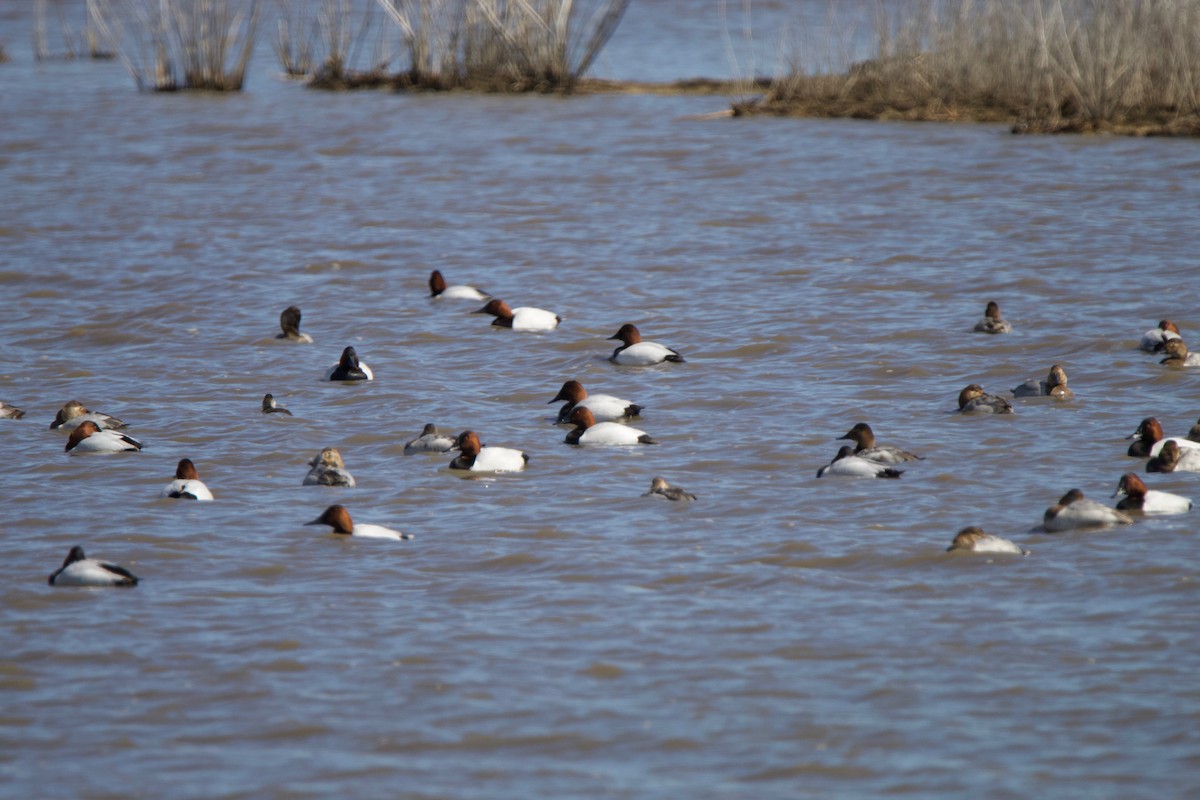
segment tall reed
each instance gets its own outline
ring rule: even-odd
[[[872,58],[837,71],[815,71],[799,66],[776,81],[763,103],[764,110],[785,112],[790,108],[837,115],[930,118],[1014,119],[1024,128],[1036,130],[1086,130],[1151,121],[1176,122],[1200,113],[1200,0],[931,0],[899,8],[879,6],[876,25],[876,51]]]
[[[115,32],[119,55],[140,89],[160,91],[193,90],[240,91],[244,84],[246,68],[252,55],[260,9],[257,0],[106,0],[100,7],[99,17],[107,30]]]
[[[113,58],[113,44],[104,33],[104,27],[99,18],[99,0],[86,0],[84,22],[78,32],[70,20],[65,0],[35,0],[33,35],[35,60],[84,57],[99,59]],[[51,5],[64,48],[57,51],[51,48],[47,31]]]

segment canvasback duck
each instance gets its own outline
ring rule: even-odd
[[[489,294],[469,285],[459,285],[447,286],[446,282],[439,270],[433,270],[429,279],[430,297],[454,300],[486,301],[492,298]]]
[[[1015,397],[1047,396],[1061,400],[1067,400],[1073,398],[1073,392],[1067,385],[1067,377],[1065,371],[1060,365],[1053,365],[1046,380],[1031,379],[1016,387],[1012,390]]]
[[[293,416],[291,411],[278,404],[272,394],[268,393],[264,395],[261,407],[264,414],[279,413],[288,416]]]
[[[1130,439],[1136,439],[1126,452],[1129,456],[1142,458],[1158,456],[1166,441],[1175,441],[1181,450],[1196,449],[1200,448],[1200,442],[1193,441],[1189,438],[1182,438],[1176,437],[1164,438],[1161,425],[1155,417],[1149,417],[1143,419],[1133,434],[1125,438]]]
[[[1002,318],[998,304],[993,301],[989,301],[986,306],[984,318],[975,325],[974,332],[982,332],[990,334],[1006,334],[1012,332],[1012,327],[1010,323]]]
[[[1174,338],[1165,342],[1162,349],[1168,356],[1159,362],[1165,366],[1179,367],[1193,367],[1200,366],[1200,353],[1190,353],[1186,344],[1182,338]]]
[[[511,448],[482,446],[477,434],[469,430],[462,432],[455,441],[455,447],[461,451],[460,455],[450,462],[449,469],[479,472],[508,472],[523,471],[530,457],[522,451]]]
[[[851,440],[855,442],[856,448],[854,452],[855,457],[864,458],[877,462],[892,464],[920,460],[924,458],[892,446],[880,445],[875,444],[875,437],[869,424],[860,421],[845,434],[836,440]]]
[[[554,330],[561,321],[561,317],[548,310],[530,307],[519,307],[512,310],[505,301],[498,299],[493,299],[482,308],[472,313],[489,314],[496,317],[491,324],[495,326],[510,328],[515,331],[530,332],[540,332]]]
[[[72,430],[85,421],[90,421],[96,424],[100,429],[117,430],[125,429],[127,424],[117,418],[107,414],[89,411],[84,405],[77,400],[70,400],[58,412],[55,419],[50,425],[50,429]]]
[[[367,365],[359,361],[355,347],[347,346],[343,351],[338,363],[334,364],[326,373],[326,380],[331,382],[338,381],[368,381],[373,380],[373,372]]]
[[[141,442],[125,434],[115,431],[101,429],[93,422],[89,420],[81,423],[73,430],[65,447],[65,452],[72,454],[116,452],[127,451],[140,451],[143,446]]]
[[[1057,504],[1047,509],[1043,517],[1043,527],[1048,532],[1059,532],[1074,529],[1110,526],[1116,524],[1131,524],[1134,520],[1126,514],[1096,501],[1085,498],[1081,490],[1074,488],[1061,497]]]
[[[310,469],[303,480],[301,485],[312,485],[346,487],[354,487],[356,482],[352,475],[346,470],[342,457],[337,449],[332,447],[326,447],[308,462]]]
[[[978,413],[1009,414],[1013,413],[1011,403],[1005,398],[985,393],[979,384],[970,384],[961,391],[958,397],[958,405],[960,413]]]
[[[832,462],[818,470],[817,478],[828,476],[878,478],[899,478],[904,471],[888,467],[883,463],[856,456],[852,447],[843,445],[839,450]]]
[[[670,485],[666,480],[660,477],[653,478],[650,491],[643,496],[661,497],[673,501],[691,501],[696,500],[696,496],[686,491],[680,487]]]
[[[1168,439],[1163,441],[1157,453],[1150,458],[1145,467],[1147,472],[1160,472],[1164,473],[1179,472],[1200,472],[1200,448],[1194,447],[1180,447],[1180,440],[1174,439]]]
[[[643,431],[629,426],[614,422],[597,422],[590,408],[578,406],[569,415],[568,421],[577,427],[567,433],[564,442],[573,445],[593,445],[622,446],[644,444],[658,444],[655,440]]]
[[[26,414],[23,410],[14,406],[7,404],[0,400],[0,419],[21,419]]]
[[[61,567],[49,576],[48,584],[52,586],[105,587],[132,587],[138,584],[139,578],[123,567],[110,563],[87,558],[82,547],[74,546],[70,550]]]
[[[406,443],[404,449],[404,455],[411,455],[419,453],[445,453],[455,448],[455,437],[440,433],[434,424],[430,423],[425,425],[420,435]]]
[[[1158,323],[1158,327],[1145,332],[1140,340],[1139,347],[1142,351],[1153,352],[1160,352],[1168,340],[1180,338],[1179,328],[1171,320],[1163,319]]]
[[[161,498],[189,499],[203,501],[210,501],[214,499],[210,490],[199,478],[198,473],[191,459],[183,458],[178,463],[174,479],[160,493]]]
[[[1124,511],[1138,511],[1148,514],[1175,514],[1187,512],[1192,506],[1192,501],[1185,497],[1167,492],[1148,489],[1144,482],[1134,473],[1127,473],[1120,478],[1116,491],[1112,496],[1125,495],[1115,508]]]
[[[637,326],[626,322],[613,336],[608,337],[609,340],[618,340],[624,343],[620,346],[615,348],[609,360],[621,365],[638,366],[647,366],[667,362],[683,363],[685,359],[676,351],[658,343],[643,341]]]
[[[1007,539],[985,533],[980,527],[970,526],[962,529],[957,533],[950,546],[946,548],[947,552],[959,551],[985,553],[1008,553],[1026,556],[1030,553]]]
[[[302,314],[298,306],[292,305],[281,312],[280,321],[281,333],[274,338],[288,340],[301,343],[313,343],[312,337],[305,333],[301,333],[299,329]]]
[[[328,525],[333,528],[332,533],[362,538],[369,538],[395,540],[406,540],[414,538],[411,534],[404,533],[379,525],[367,523],[354,523],[347,509],[341,505],[335,504],[330,506],[317,518],[303,525]]]
[[[575,407],[585,407],[592,411],[594,417],[598,422],[614,421],[638,416],[643,407],[626,400],[605,394],[589,394],[580,382],[575,380],[568,380],[563,385],[557,395],[547,403],[551,404],[561,401],[565,401],[558,414],[556,424],[567,423],[571,412]]]

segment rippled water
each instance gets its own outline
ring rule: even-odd
[[[1148,520],[1124,530],[1050,536],[1033,531],[1046,507],[1073,485],[1101,500],[1131,468],[1123,438],[1151,413],[1176,435],[1197,420],[1198,372],[1166,370],[1135,349],[1139,334],[1164,316],[1197,330],[1197,142],[1150,139],[1011,137],[1002,127],[763,119],[703,120],[724,98],[328,95],[276,80],[265,47],[243,96],[139,96],[117,63],[31,63],[25,41],[5,34],[14,61],[0,68],[0,294],[0,399],[27,409],[26,420],[0,422],[0,527],[7,566],[0,659],[0,775],[12,796],[797,797],[1193,797],[1200,788],[1195,514]],[[635,450],[566,447],[547,402],[568,377],[647,406],[638,425],[663,443]],[[428,421],[529,452],[529,470],[490,481],[448,474],[445,457],[403,457],[402,445]],[[430,269],[565,317],[556,333],[525,336],[492,327],[468,305],[427,300]],[[815,479],[856,421],[869,421],[881,439],[927,455],[899,481]],[[70,458],[49,422],[69,398],[124,418],[147,446],[142,454]],[[1056,364],[1064,365],[1079,399],[1067,405],[1021,399],[1012,418],[954,415],[956,392],[972,381],[998,393]],[[144,582],[128,591],[51,590],[45,580],[72,544],[132,568]],[[608,337],[625,321],[685,354],[688,363],[642,370],[610,365]],[[410,542],[344,541],[302,524],[331,503],[416,535]],[[1033,550],[1029,558],[948,557],[943,548],[965,524],[980,524]],[[155,499],[181,457],[193,458],[218,501],[198,505]],[[357,489],[301,487],[305,464],[322,446],[340,447]],[[319,378],[349,343],[377,373],[371,385],[329,385]],[[1002,338],[968,333],[989,299],[998,299],[1017,330]],[[276,341],[278,311],[295,302],[316,345]],[[657,474],[701,496],[688,506],[640,497]],[[1200,498],[1200,476],[1153,476],[1152,486]],[[297,416],[258,413],[268,390]],[[8,8],[5,31],[29,24]]]

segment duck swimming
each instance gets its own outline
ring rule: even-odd
[[[132,587],[138,584],[139,578],[123,567],[107,562],[87,558],[82,547],[73,546],[61,567],[49,576],[48,584],[52,586],[107,587]]]
[[[1012,390],[1015,397],[1048,396],[1060,400],[1067,400],[1073,398],[1073,392],[1067,385],[1067,375],[1061,366],[1053,365],[1046,380],[1042,381],[1031,379],[1016,387]]]
[[[103,430],[93,422],[88,420],[79,424],[72,432],[65,447],[65,452],[72,454],[132,451],[140,451],[143,446],[141,442],[117,431]]]
[[[957,533],[950,546],[946,548],[947,552],[960,551],[986,553],[1009,553],[1027,556],[1030,552],[1005,539],[985,533],[980,527],[970,526],[962,529]]]
[[[1192,447],[1181,447],[1177,439],[1167,439],[1161,443],[1161,447],[1155,455],[1150,458],[1145,467],[1147,472],[1160,472],[1164,473],[1179,472],[1200,472],[1200,449]]]
[[[1180,337],[1179,328],[1170,320],[1164,319],[1159,322],[1158,327],[1145,332],[1140,340],[1139,347],[1142,351],[1153,352],[1161,352],[1166,341]]]
[[[655,342],[642,341],[640,332],[635,325],[626,323],[608,340],[618,340],[624,343],[620,346],[615,348],[609,360],[621,365],[634,366],[648,366],[666,362],[682,363],[686,360],[677,351]]]
[[[406,443],[404,449],[404,455],[411,455],[419,453],[445,453],[455,448],[455,437],[439,433],[435,425],[430,423],[425,425],[420,435]]]
[[[1192,503],[1188,498],[1170,493],[1148,489],[1144,482],[1135,473],[1127,473],[1122,476],[1112,497],[1116,497],[1122,494],[1126,496],[1117,504],[1116,509],[1124,511],[1138,511],[1148,514],[1176,514],[1186,512],[1192,508]]]
[[[164,498],[189,499],[203,501],[210,501],[214,499],[210,490],[199,478],[196,468],[190,459],[184,458],[178,462],[174,480],[165,487],[159,495]]]
[[[516,449],[499,447],[483,447],[476,433],[469,430],[461,433],[454,444],[462,453],[450,463],[450,469],[480,472],[506,472],[523,471],[529,459],[528,455]]]
[[[458,285],[448,286],[440,271],[433,270],[429,279],[430,297],[451,300],[485,301],[490,299],[490,295],[472,286],[464,285]]]
[[[331,382],[340,381],[368,381],[373,380],[373,372],[367,365],[359,361],[355,347],[347,346],[343,351],[338,363],[329,369],[326,374],[326,380]]]
[[[299,329],[302,314],[298,306],[293,305],[286,308],[280,315],[280,321],[281,333],[276,335],[276,339],[285,339],[300,343],[313,343],[312,337],[305,333],[301,333]]]
[[[829,476],[875,478],[900,478],[904,471],[888,467],[883,463],[856,456],[852,447],[843,445],[839,450],[834,459],[831,463],[819,469],[817,473],[818,478]]]
[[[341,505],[335,504],[330,506],[317,518],[302,524],[306,525],[328,525],[333,528],[332,533],[361,538],[368,538],[398,540],[408,540],[414,537],[410,534],[404,533],[379,525],[367,523],[354,523],[347,509]]]
[[[888,464],[901,463],[924,459],[922,457],[895,447],[883,445],[876,445],[874,433],[868,423],[860,422],[855,425],[844,435],[837,440],[853,440],[857,446],[853,454],[857,457]]]
[[[577,426],[566,434],[565,443],[575,445],[599,445],[620,446],[644,444],[658,444],[655,440],[643,431],[632,427],[614,422],[596,422],[592,412],[588,407],[578,406],[571,411],[568,421]]]
[[[651,489],[644,496],[660,497],[673,501],[691,501],[696,500],[696,496],[686,491],[679,487],[670,485],[666,480],[660,477],[656,477],[652,479]]]
[[[119,430],[127,428],[125,423],[118,418],[99,412],[91,412],[81,403],[77,400],[70,400],[58,412],[55,419],[50,425],[50,429],[72,430],[84,421],[94,422],[100,429]]]
[[[1012,332],[1012,327],[1010,323],[1002,319],[1000,310],[998,304],[993,301],[989,301],[985,309],[985,317],[975,325],[974,332],[982,332],[990,334],[1006,334]]]
[[[1173,338],[1164,342],[1162,350],[1168,355],[1159,363],[1167,366],[1178,367],[1193,367],[1200,366],[1200,353],[1190,353],[1186,344],[1182,338]]]
[[[1105,527],[1117,524],[1132,524],[1133,519],[1126,514],[1096,501],[1085,498],[1081,490],[1075,488],[1063,495],[1057,504],[1047,509],[1043,517],[1043,527],[1048,532],[1056,532],[1084,528]]]
[[[303,480],[301,485],[313,485],[347,487],[354,487],[356,482],[352,475],[347,471],[339,451],[332,447],[326,447],[316,456],[308,462],[310,469]]]
[[[1010,402],[1005,398],[985,393],[979,384],[970,384],[960,392],[958,399],[958,405],[960,413],[978,413],[1011,414],[1013,410]]]
[[[5,403],[0,400],[0,419],[21,419],[26,414],[23,410],[14,406]]]
[[[286,408],[278,404],[272,394],[266,393],[262,401],[262,412],[267,414],[274,413],[280,413],[289,416],[293,416],[291,412]]]
[[[561,401],[565,401],[558,414],[556,424],[568,422],[571,411],[577,407],[585,407],[591,410],[595,419],[601,422],[632,418],[639,415],[643,407],[626,400],[607,394],[589,394],[580,382],[575,380],[568,380],[562,386],[557,395],[547,403],[551,404]]]
[[[505,301],[498,299],[493,299],[475,313],[489,314],[495,317],[491,325],[509,328],[515,331],[530,332],[543,332],[555,329],[561,321],[561,317],[548,310],[530,307],[519,307],[512,310]]]

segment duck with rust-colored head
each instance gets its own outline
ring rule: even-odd
[[[557,395],[547,403],[550,404],[561,401],[565,401],[557,416],[556,424],[569,422],[570,413],[577,407],[584,407],[590,409],[597,422],[614,421],[631,418],[639,415],[644,406],[607,394],[590,394],[578,380],[568,380],[562,386]]]
[[[1117,524],[1133,524],[1133,519],[1123,512],[1086,498],[1080,489],[1074,488],[1062,496],[1056,504],[1045,511],[1043,518],[1043,527],[1048,532],[1058,532],[1076,529],[1107,527]]]
[[[1144,333],[1139,344],[1140,349],[1147,352],[1158,352],[1162,351],[1166,342],[1172,339],[1180,338],[1180,331],[1176,324],[1168,319],[1163,319],[1158,323],[1158,327],[1149,330]]]
[[[161,498],[187,499],[203,501],[210,501],[214,499],[210,490],[200,479],[194,463],[189,459],[183,458],[178,463],[174,479],[160,493]]]
[[[429,280],[430,296],[434,299],[480,301],[486,301],[492,298],[489,294],[469,285],[448,285],[440,271],[435,269],[431,274]]]
[[[359,538],[402,540],[413,539],[412,535],[391,529],[380,525],[368,523],[354,523],[347,509],[341,505],[335,504],[326,508],[324,512],[317,518],[303,524],[306,525],[329,525],[332,529],[332,533]]]
[[[642,430],[614,422],[597,422],[590,408],[577,406],[571,413],[567,420],[576,427],[568,433],[564,441],[568,444],[581,445],[629,446],[643,444],[657,444],[657,442]]]
[[[1010,323],[1002,318],[1000,309],[997,303],[993,301],[989,301],[986,306],[984,318],[975,325],[974,332],[982,332],[990,334],[1006,334],[1012,332],[1012,327]]]
[[[515,331],[526,332],[542,332],[554,330],[561,323],[561,317],[553,312],[533,307],[519,307],[514,309],[510,308],[506,302],[500,299],[493,299],[475,313],[490,314],[496,318],[491,322],[493,326],[510,328]]]
[[[970,384],[961,391],[958,397],[958,409],[962,413],[1012,414],[1013,410],[1010,402],[1004,398],[986,393],[979,384]]]
[[[1149,489],[1136,473],[1127,473],[1122,476],[1112,497],[1126,495],[1118,502],[1116,509],[1124,511],[1136,511],[1148,514],[1174,514],[1185,513],[1191,509],[1193,503],[1188,498],[1167,492]]]
[[[635,366],[649,366],[665,362],[682,363],[686,360],[676,351],[656,342],[643,341],[639,330],[636,325],[626,322],[609,340],[620,340],[623,344],[615,349],[609,359],[618,365]]]
[[[460,455],[450,463],[450,469],[477,472],[510,472],[523,471],[530,457],[522,451],[511,448],[482,446],[478,436],[474,431],[468,430],[459,434],[454,446],[460,450]]]

